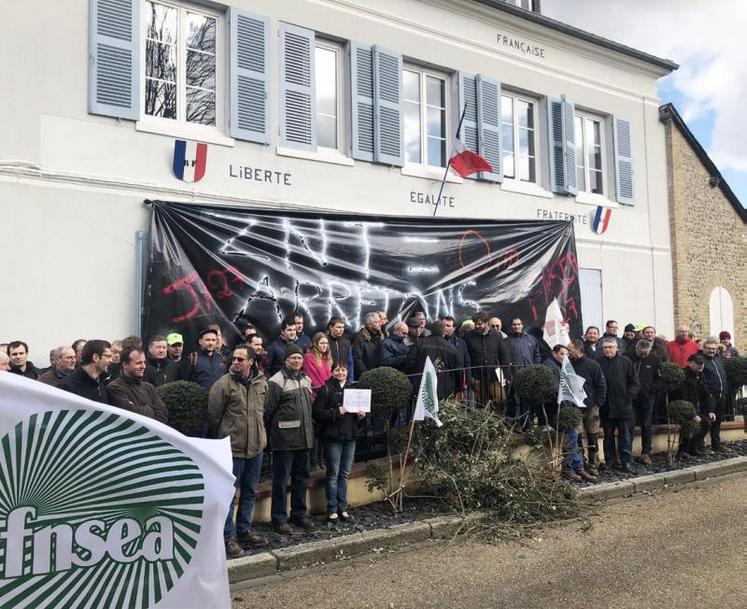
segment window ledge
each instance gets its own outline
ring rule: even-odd
[[[538,184],[519,180],[504,178],[500,188],[505,191],[526,194],[534,196],[552,199],[554,195],[552,192],[546,190]]]
[[[416,177],[433,180],[442,181],[444,176],[444,168],[420,165],[409,164],[402,167],[401,170],[401,175]],[[461,176],[454,174],[452,170],[447,173],[446,178],[446,182],[462,184],[464,180]]]
[[[176,123],[170,124],[165,121],[155,121],[144,119],[136,122],[135,127],[136,131],[145,132],[173,137],[199,141],[206,143],[230,147],[235,147],[235,140],[220,133],[217,129],[208,127],[201,127],[194,125],[186,125],[182,123]]]
[[[327,149],[319,149],[315,151],[303,150],[278,146],[275,151],[277,155],[297,158],[353,167],[355,164],[353,159],[342,154],[338,151]]]
[[[612,208],[616,208],[620,207],[618,203],[608,199],[603,195],[596,194],[583,191],[579,191],[574,199],[578,203],[596,206],[599,206]]]

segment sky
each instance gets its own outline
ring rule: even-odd
[[[670,102],[674,104],[690,129],[703,146],[743,205],[747,208],[747,121],[745,117],[747,96],[747,0],[542,0],[542,11],[544,15],[609,39],[678,63],[681,68],[659,81],[659,96],[663,103]]]

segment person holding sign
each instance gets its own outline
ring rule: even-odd
[[[347,522],[353,519],[347,511],[347,494],[349,474],[352,467],[357,439],[359,435],[359,423],[366,415],[364,411],[351,412],[344,405],[344,389],[346,384],[348,371],[347,366],[344,362],[336,362],[333,366],[333,376],[318,392],[312,409],[314,421],[318,424],[320,436],[323,441],[326,458],[326,481],[327,519],[334,524],[340,520]]]

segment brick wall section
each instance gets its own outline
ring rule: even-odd
[[[734,310],[734,331],[733,342],[743,353],[747,353],[747,227],[720,188],[710,186],[708,171],[672,120],[666,122],[670,224],[672,248],[674,295],[674,318],[676,324],[689,324],[697,337],[708,336],[710,324],[709,300],[712,290],[720,285],[728,291],[732,298]]]

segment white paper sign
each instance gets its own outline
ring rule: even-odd
[[[227,510],[234,493],[230,441],[192,439],[159,422],[115,407],[97,403],[11,373],[0,372],[0,444],[7,449],[0,452],[0,538],[7,540],[0,561],[0,607],[27,609],[76,605],[97,609],[125,606],[136,609],[228,609],[231,605],[222,532]],[[50,522],[57,532],[55,552],[50,546]]]
[[[371,389],[344,389],[343,394],[343,407],[349,412],[355,412],[370,413],[371,409]]]

